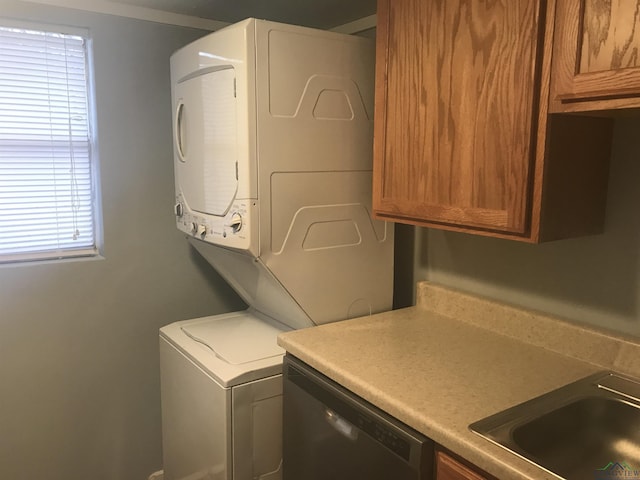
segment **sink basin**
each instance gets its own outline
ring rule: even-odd
[[[640,480],[640,382],[611,372],[600,372],[469,425],[471,430],[546,470],[559,478],[568,480],[624,478],[630,480]]]

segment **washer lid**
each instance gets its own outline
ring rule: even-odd
[[[282,356],[285,351],[277,345],[277,335],[282,331],[246,312],[239,312],[235,314],[222,316],[213,321],[209,318],[202,321],[190,323],[181,328],[186,335],[209,348],[218,358],[232,365],[240,365],[271,357]]]

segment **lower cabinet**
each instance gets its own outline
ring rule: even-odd
[[[458,460],[442,450],[436,450],[436,459],[435,464],[436,471],[435,476],[435,480],[492,480],[495,478]]]

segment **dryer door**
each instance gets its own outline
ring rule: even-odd
[[[235,81],[235,70],[231,65],[213,67],[198,71],[194,76],[187,76],[175,86],[174,138],[175,152],[174,160],[177,185],[181,192],[188,207],[192,210],[210,215],[223,216],[227,213],[236,195],[238,186],[237,171],[237,135]]]

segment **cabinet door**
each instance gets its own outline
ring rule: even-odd
[[[488,480],[488,478],[473,470],[441,451],[436,451],[436,480]]]
[[[529,207],[538,103],[539,64],[542,30],[539,1],[513,0],[506,2],[487,2],[479,0],[379,0],[378,9],[376,80],[376,116],[374,150],[374,211],[378,217],[422,225],[508,233],[523,236],[529,227]]]
[[[557,4],[553,62],[551,111],[568,111],[594,110],[640,106],[640,0],[558,0]]]

